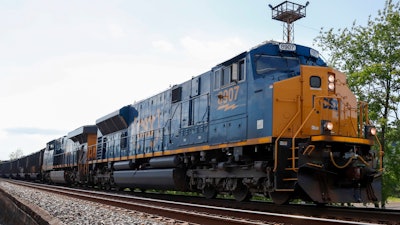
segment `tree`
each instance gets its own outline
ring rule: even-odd
[[[384,9],[378,11],[378,16],[373,19],[369,17],[367,26],[363,27],[358,25],[354,22],[351,28],[339,29],[336,34],[333,29],[326,31],[322,28],[319,36],[315,40],[318,46],[331,53],[330,64],[347,73],[348,83],[351,88],[356,94],[360,100],[369,103],[370,118],[379,129],[379,138],[385,152],[384,162],[385,166],[383,196],[384,200],[396,190],[400,190],[400,184],[391,181],[400,179],[399,157],[390,157],[396,155],[399,151],[398,138],[395,134],[400,135],[396,125],[400,124],[398,108],[400,101],[400,11],[399,2],[395,4],[390,0],[386,0]]]
[[[20,148],[16,149],[13,153],[12,151],[9,155],[10,160],[13,160],[21,158],[23,156],[23,152],[22,149],[18,149]]]
[[[400,129],[390,129],[387,134],[387,139],[391,141],[389,146],[386,148],[391,150],[389,152],[387,149],[385,157],[388,160],[385,160],[385,193],[389,193],[393,196],[400,197],[400,187],[399,183],[400,173],[400,139],[399,141],[400,133]],[[398,120],[397,123],[400,127],[400,123]]]

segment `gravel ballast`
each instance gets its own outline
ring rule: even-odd
[[[72,224],[76,225],[80,224],[85,225],[95,225],[128,224],[147,225],[176,224],[178,221],[172,221],[169,219],[147,214],[140,212],[129,210],[119,208],[77,199],[48,192],[40,191],[34,189],[11,184],[7,182],[0,181],[0,187],[14,197],[22,199],[43,209],[53,216],[59,219],[65,224]]]

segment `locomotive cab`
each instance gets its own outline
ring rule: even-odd
[[[275,162],[274,171],[276,175],[276,193],[290,193],[292,187],[301,189],[313,201],[321,203],[338,202],[370,202],[379,201],[381,196],[374,194],[381,192],[381,168],[377,163],[376,154],[370,149],[374,144],[374,137],[376,130],[368,121],[368,109],[366,103],[359,103],[354,95],[347,86],[346,76],[342,73],[329,67],[309,65],[301,65],[301,72],[299,76],[274,83],[274,122],[273,129],[275,140]],[[316,51],[310,49],[310,57],[317,57]],[[298,51],[294,46],[290,51],[294,53]]]

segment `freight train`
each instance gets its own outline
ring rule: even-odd
[[[210,70],[183,83],[172,86],[167,90],[151,97],[123,107],[97,120],[95,125],[83,126],[70,132],[65,136],[48,142],[45,148],[31,155],[12,161],[1,163],[0,168],[2,177],[22,178],[60,184],[96,186],[105,189],[127,188],[189,191],[202,193],[206,198],[214,198],[218,193],[231,194],[237,201],[244,201],[255,195],[264,195],[271,198],[274,203],[282,204],[296,198],[321,204],[331,203],[374,202],[381,200],[382,156],[376,137],[376,128],[368,121],[368,104],[358,101],[347,85],[345,74],[327,66],[316,50],[305,46],[268,41],[217,65]]]

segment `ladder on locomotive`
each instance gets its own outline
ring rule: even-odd
[[[293,148],[292,144],[290,139],[285,139],[279,141],[277,156],[276,161],[277,159],[277,164],[275,172],[275,186],[277,190],[282,191],[293,191],[296,183],[298,179],[297,177],[298,165],[298,150],[299,148],[297,144],[293,145],[296,146]]]
[[[289,127],[293,125],[297,118],[299,118],[301,113],[301,99],[298,95],[295,102],[297,105],[297,110],[296,112],[277,137],[275,141],[274,171],[275,175],[275,182],[274,180],[276,190],[283,191],[293,191],[295,184],[298,180],[297,176],[298,166],[298,142],[295,137],[297,136],[302,127],[301,127],[292,138],[284,137],[285,132],[287,131]]]

